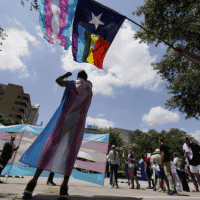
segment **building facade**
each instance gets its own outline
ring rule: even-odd
[[[30,95],[25,93],[22,86],[11,84],[6,85],[4,84],[0,84],[0,113],[1,115],[2,113],[5,118],[9,118],[19,123],[19,124],[23,124],[27,123],[28,118],[31,111],[31,104]]]
[[[133,131],[123,129],[115,128],[116,129],[119,131],[120,131],[120,135],[119,135],[122,140],[126,143],[128,143],[130,140],[130,133]],[[98,127],[99,126],[92,125],[88,125],[86,129],[85,127],[85,133],[95,133],[97,131]]]
[[[31,109],[30,113],[28,117],[27,124],[36,125],[37,123],[38,118],[39,114],[39,104],[37,104],[31,103]]]

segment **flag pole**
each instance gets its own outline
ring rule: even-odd
[[[15,151],[15,154],[12,160],[10,169],[9,170],[7,178],[5,183],[7,183],[8,178],[11,170],[12,168],[13,163],[15,159],[18,149]],[[22,136],[18,145],[19,147],[21,142],[21,141],[25,132],[23,132]]]

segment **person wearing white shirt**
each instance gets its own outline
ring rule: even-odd
[[[115,147],[115,145],[112,145],[111,150],[109,153],[109,155],[107,157],[108,161],[110,164],[110,187],[113,187],[113,170],[114,172],[115,180],[116,188],[120,188],[118,187],[117,176],[117,171],[120,165],[119,156],[118,152],[116,152]]]
[[[151,157],[151,161],[154,165],[155,163],[155,172],[157,176],[158,179],[159,177],[160,181],[160,186],[161,190],[165,191],[163,190],[165,190],[163,186],[163,183],[164,179],[167,186],[168,190],[168,194],[170,194],[169,182],[166,176],[164,171],[163,166],[161,166],[162,159],[160,149],[156,149],[154,152],[154,156]],[[157,179],[155,179],[154,188],[153,190],[156,191]]]
[[[189,192],[190,191],[186,176],[186,173],[184,171],[184,164],[181,168],[181,159],[179,158],[177,153],[174,153],[173,156],[174,157],[173,162],[174,166],[176,166],[176,171],[178,175],[182,185],[183,190],[187,192]]]

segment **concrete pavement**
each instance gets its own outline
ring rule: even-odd
[[[155,199],[164,200],[181,199],[179,200],[185,199],[189,200],[192,199],[196,200],[200,200],[200,192],[194,192],[194,187],[192,183],[189,183],[191,192],[180,192],[176,195],[170,196],[165,192],[165,193],[154,191],[151,189],[146,189],[148,185],[146,181],[140,181],[141,188],[139,190],[135,189],[128,189],[130,188],[124,179],[119,179],[119,189],[111,188],[109,186],[109,178],[106,178],[103,186],[98,185],[91,183],[75,179],[69,179],[69,200],[87,200],[85,199],[94,200],[141,200],[146,199],[150,200]],[[28,181],[33,177],[27,177],[21,178],[8,178],[8,182],[4,184],[0,184],[0,196],[1,200],[9,200],[20,199]],[[33,193],[33,200],[56,200],[59,196],[59,191],[62,180],[61,178],[54,178],[54,182],[58,185],[56,186],[50,186],[46,185],[47,177],[40,177],[37,185]],[[6,180],[6,178],[1,178],[2,182]]]

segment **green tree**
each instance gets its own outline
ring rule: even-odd
[[[145,21],[140,24],[151,32],[141,29],[134,35],[135,39],[140,38],[140,43],[145,42],[148,44],[155,42],[157,47],[163,40],[173,46],[182,48],[189,52],[200,55],[200,36],[199,32],[200,26],[200,20],[199,16],[200,10],[200,0],[174,0],[170,1],[166,0],[146,0],[144,5],[138,8],[138,10],[132,14],[139,16],[143,14],[145,15]],[[168,47],[167,51],[160,62],[152,63],[152,65],[156,69],[163,79],[167,79],[168,83],[166,88],[169,90],[169,93],[175,95],[165,103],[166,108],[173,109],[178,108],[180,112],[186,114],[186,119],[193,117],[199,120],[200,112],[200,83],[199,78],[200,72],[199,67],[184,58],[181,54],[177,54],[171,47]],[[158,35],[162,40],[157,38]]]
[[[0,39],[5,40],[7,36],[8,38],[8,35],[6,34],[4,29],[0,26]],[[1,45],[4,43],[0,42],[0,46]],[[1,48],[0,51],[2,51]]]
[[[2,124],[6,126],[10,125],[14,125],[18,124],[18,123],[14,121],[9,118],[5,118],[1,113],[0,115],[0,124]]]

